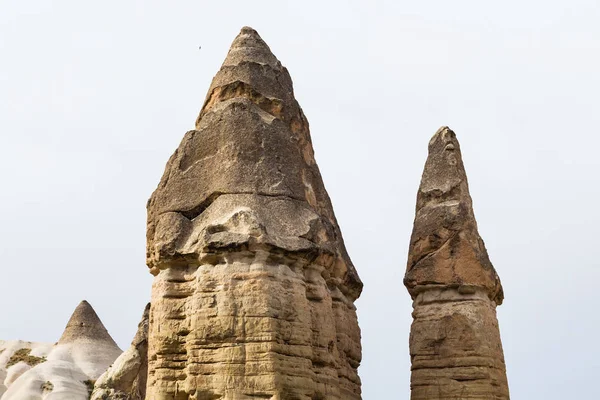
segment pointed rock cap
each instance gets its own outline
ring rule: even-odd
[[[234,40],[220,70],[213,79],[204,104],[196,123],[196,129],[200,130],[202,117],[216,106],[226,106],[230,104],[226,101],[237,97],[248,99],[271,116],[263,116],[269,119],[276,118],[286,121],[289,125],[295,118],[297,124],[307,124],[300,108],[294,97],[292,80],[287,70],[271,51],[269,47],[254,29],[245,26]]]
[[[273,54],[268,46],[260,36],[257,31],[248,26],[242,28],[238,36],[234,39],[227,56],[222,66],[235,66],[245,62],[251,62],[259,64],[268,65],[274,68],[281,68],[281,64]]]
[[[503,302],[503,293],[500,280],[489,258],[483,241],[478,232],[459,144],[454,132],[447,127],[441,127],[429,141],[429,151],[417,197],[416,214],[410,244],[407,269],[404,282],[413,298],[421,291],[431,287],[456,287],[461,291],[469,292],[476,288],[483,288],[498,305]]]
[[[75,309],[58,343],[59,344],[66,344],[81,340],[94,341],[99,341],[116,346],[117,345],[107,331],[105,327],[92,307],[85,299]]]
[[[310,243],[319,250],[328,248],[335,253],[330,262],[336,272],[332,274],[353,297],[359,297],[362,284],[346,252],[329,197],[325,189],[314,156],[308,122],[294,96],[292,81],[287,70],[277,59],[255,30],[245,27],[235,39],[221,69],[214,77],[194,130],[187,132],[178,148],[169,161],[161,181],[148,203],[147,262],[153,273],[183,255],[182,245],[193,232],[197,232],[200,228],[191,226],[190,221],[196,220],[221,196],[240,195],[237,207],[247,209],[266,203],[266,207],[274,207],[275,200],[295,204],[295,209],[309,209],[318,215],[318,222],[299,221],[305,213],[289,213],[263,208],[264,213],[278,217],[280,227],[306,226],[326,226],[319,232],[308,233]],[[242,202],[241,195],[253,196],[253,206]],[[197,241],[199,250],[190,251],[195,254],[201,251],[203,233]],[[284,235],[276,232],[266,233],[272,237]],[[291,243],[290,239],[278,243]],[[295,249],[282,247],[289,252]]]

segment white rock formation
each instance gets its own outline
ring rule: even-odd
[[[15,340],[11,341],[0,341],[0,398],[2,398],[9,386],[23,374],[28,371],[39,362],[44,362],[47,356],[53,347],[53,343],[28,342],[26,341]]]
[[[122,352],[111,337],[89,303],[83,300],[75,310],[59,342],[55,344],[23,342],[0,342],[0,399],[5,400],[88,400],[94,382]]]

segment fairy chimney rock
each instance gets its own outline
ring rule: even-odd
[[[360,380],[356,372],[361,359],[360,335],[354,304],[362,289],[362,283],[345,249],[341,233],[314,157],[307,120],[295,98],[290,76],[255,30],[245,27],[236,38],[220,70],[214,78],[194,129],[186,133],[180,145],[168,162],[163,177],[148,203],[147,263],[154,278],[149,331],[149,372],[147,396],[157,399],[204,398],[235,398],[360,399]]]
[[[76,308],[68,322],[58,344],[65,344],[83,340],[100,341],[118,347],[110,335],[91,305],[84,299]]]
[[[6,356],[0,359],[0,376],[5,368],[9,374],[0,387],[6,391],[3,395],[0,389],[0,397],[5,400],[41,399],[45,398],[79,400],[90,399],[91,384],[120,356],[121,351],[109,334],[91,305],[85,299],[75,309],[59,341],[55,345],[18,341],[0,343],[0,353]],[[17,357],[18,362],[10,367],[5,364],[13,356]]]
[[[407,269],[404,282],[413,300],[413,320],[410,337],[410,352],[412,365],[411,400],[461,398],[486,398],[509,399],[504,360],[495,308],[503,302],[503,290],[498,276],[490,261],[483,241],[478,232],[459,144],[453,131],[446,127],[441,127],[429,142],[429,151],[417,197],[416,215],[410,243]]]

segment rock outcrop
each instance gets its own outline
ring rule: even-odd
[[[0,397],[4,400],[85,400],[89,399],[93,383],[122,352],[113,340],[89,303],[83,300],[75,310],[60,339],[55,345],[26,342],[0,342],[0,378],[3,374],[2,369],[6,370],[6,378],[4,379],[5,393],[1,395],[2,388],[0,385]]]
[[[354,304],[362,289],[362,284],[345,250],[341,233],[314,158],[307,120],[294,97],[291,77],[253,28],[243,28],[214,79],[194,129],[186,133],[179,147],[168,162],[163,178],[148,203],[147,263],[154,276],[149,332],[149,368],[147,397],[154,400],[211,399],[361,399],[360,382],[357,371],[361,358],[360,334]]]
[[[130,348],[121,354],[108,369],[108,370],[97,379],[91,400],[145,400],[148,365],[148,340],[147,342],[149,318],[150,303],[145,308],[141,322],[139,323],[137,332],[131,344]]]
[[[417,198],[417,207],[404,282],[413,300],[413,321],[410,334],[411,376],[411,400],[459,399],[508,399],[509,395],[502,347],[495,308],[503,302],[503,293],[501,283],[490,261],[483,241],[478,233],[459,145],[454,132],[444,126],[434,135],[429,144],[429,152]]]

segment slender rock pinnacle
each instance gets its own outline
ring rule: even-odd
[[[459,144],[453,131],[446,127],[441,127],[429,142],[429,152],[417,197],[416,215],[410,245],[407,269],[404,282],[413,300],[413,321],[410,338],[410,350],[412,366],[411,400],[423,400],[459,398],[464,399],[509,399],[504,359],[495,308],[503,302],[503,292],[499,278],[489,259],[484,243],[478,232]]]
[[[81,340],[88,340],[101,341],[118,347],[108,332],[93,308],[85,299],[75,309],[58,343],[59,344],[66,344]]]
[[[360,335],[354,304],[362,289],[362,284],[344,246],[343,239],[314,157],[307,120],[295,99],[290,76],[255,30],[245,27],[235,39],[220,70],[214,78],[194,129],[186,133],[180,145],[168,162],[163,177],[148,203],[147,263],[154,278],[149,328],[149,370],[147,396],[153,399],[252,399],[256,398],[352,400],[361,398],[357,369],[361,359]]]

